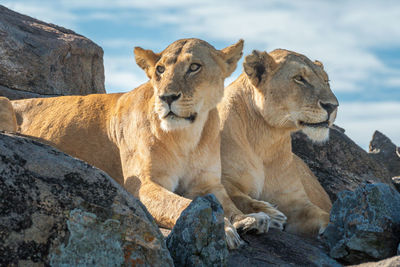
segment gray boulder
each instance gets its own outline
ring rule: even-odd
[[[304,238],[285,232],[274,229],[270,229],[268,233],[259,235],[253,234],[246,234],[241,236],[246,243],[246,245],[236,250],[229,251],[228,266],[232,267],[241,266],[263,267],[268,266],[329,266],[333,267],[342,265],[329,257],[327,248],[318,240]]]
[[[48,146],[24,137],[8,134],[0,133],[0,266],[149,266],[174,266],[160,231],[145,207],[104,172]]]
[[[400,242],[397,249],[397,255],[400,256]]]
[[[381,182],[389,184],[394,188],[389,171],[376,161],[364,150],[356,144],[348,137],[345,134],[343,129],[336,126],[330,129],[330,138],[325,144],[317,144],[312,142],[303,133],[299,132],[292,135],[292,149],[294,153],[304,160],[316,176],[321,184],[327,192],[332,201],[335,201],[339,192],[343,190],[353,190],[359,186],[362,182]]]
[[[174,261],[175,266],[225,266],[228,255],[228,251],[225,239],[224,222],[224,215],[222,207],[214,195],[205,195],[207,196],[195,198],[188,207],[182,213],[176,224],[167,238],[167,246]]]
[[[398,147],[387,137],[379,131],[375,131],[375,132],[369,146],[369,152],[371,157],[387,168],[389,172],[391,177],[400,177],[400,151]]]
[[[400,240],[400,195],[397,191],[385,184],[380,183],[376,184],[368,184],[364,183],[353,192],[349,191],[342,191],[333,205],[330,216],[330,223],[324,233],[323,237],[330,249],[330,256],[346,263],[356,264],[367,261],[374,261],[384,259],[396,255],[396,250]]]
[[[105,93],[104,82],[103,49],[86,38],[70,30],[17,13],[0,5],[0,87],[0,95],[15,99],[30,97],[37,95],[82,95],[94,93]]]

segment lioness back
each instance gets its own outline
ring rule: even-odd
[[[37,137],[51,142],[54,146],[71,155],[79,158],[105,171],[121,183],[122,181],[122,176],[119,152],[117,147],[109,141],[109,135],[107,126],[110,122],[110,117],[115,106],[122,94],[95,94],[86,96],[67,96],[48,98],[40,98],[11,101],[16,113],[19,132],[23,134]]]

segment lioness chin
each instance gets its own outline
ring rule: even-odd
[[[328,138],[329,128],[333,123],[336,116],[338,101],[330,89],[328,77],[320,61],[312,62],[305,56],[289,51],[279,49],[270,53],[254,51],[246,57],[243,64],[244,72],[239,78],[226,88],[225,95],[218,108],[222,122],[221,129],[221,147],[222,181],[229,195],[238,208],[244,213],[265,212],[274,218],[275,214],[270,212],[264,200],[273,204],[289,218],[285,227],[287,231],[303,235],[316,235],[324,230],[329,221],[330,199],[306,164],[298,157],[292,153],[290,133],[301,130],[316,142],[322,142]]]
[[[52,98],[11,101],[17,116],[19,131],[23,134],[33,136],[43,139],[69,154],[82,159],[106,172],[133,194],[139,197],[160,226],[169,228],[173,227],[181,213],[195,196],[213,193],[224,207],[226,239],[229,247],[235,249],[241,242],[235,228],[245,231],[253,229],[259,232],[267,232],[270,221],[268,215],[262,212],[245,215],[235,206],[227,194],[221,182],[219,118],[216,106],[223,96],[224,88],[224,79],[234,71],[242,54],[243,40],[222,50],[217,50],[205,41],[194,39],[183,39],[173,43],[160,53],[136,47],[134,51],[137,64],[145,71],[150,80],[131,92],[120,94],[105,94],[82,96],[68,96]]]

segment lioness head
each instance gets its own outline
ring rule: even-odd
[[[321,62],[317,61],[313,62],[303,55],[294,52],[278,49],[270,53],[255,51],[250,55],[246,56],[243,66],[248,79],[255,89],[254,100],[257,110],[258,108],[268,124],[274,127],[301,130],[312,140],[318,142],[324,142],[329,136],[329,128],[333,123],[336,117],[338,103],[337,99],[330,89],[328,76],[324,70]]]
[[[210,110],[216,106],[223,96],[224,84],[224,79],[230,75],[235,69],[238,61],[242,55],[243,43],[243,39],[233,45],[221,50],[217,50],[212,46],[206,42],[198,39],[182,39],[173,43],[160,53],[155,53],[150,50],[145,50],[137,46],[134,51],[137,64],[145,71],[153,86],[155,94],[155,110],[161,122],[161,128],[165,131],[169,131],[182,128],[194,123],[199,116],[205,116]]]

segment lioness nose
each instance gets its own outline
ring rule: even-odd
[[[177,94],[163,95],[159,96],[160,99],[165,102],[169,105],[173,104],[171,103],[177,100],[181,97],[181,93]]]
[[[320,101],[320,106],[327,111],[327,112],[329,116],[338,106],[338,104],[324,103]]]

